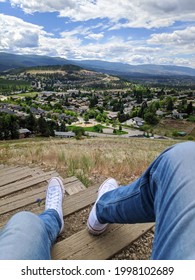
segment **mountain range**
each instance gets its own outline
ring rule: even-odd
[[[11,69],[31,67],[37,66],[58,65],[65,65],[70,64],[79,66],[87,69],[119,76],[123,75],[134,76],[144,75],[147,76],[153,75],[158,76],[188,76],[195,77],[195,69],[187,67],[178,66],[170,65],[158,65],[152,64],[132,65],[123,63],[115,62],[111,62],[96,60],[67,60],[63,58],[59,57],[54,57],[35,55],[20,55],[0,52],[0,70],[1,72],[10,70]]]

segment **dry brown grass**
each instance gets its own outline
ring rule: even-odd
[[[16,141],[0,142],[0,163],[3,163],[17,165],[26,165],[41,166],[42,169],[54,169],[58,171],[61,176],[65,177],[74,175],[78,177],[84,184],[89,185],[101,181],[105,178],[110,177],[116,178],[121,184],[125,184],[137,178],[147,167],[157,155],[167,147],[175,143],[175,141],[167,140],[157,140],[110,138],[98,138],[94,139],[85,139],[78,141],[74,139],[64,140],[49,139],[45,140],[30,139],[21,141]]]
[[[44,69],[46,70],[37,69],[35,70],[30,70],[26,72],[34,75],[37,74],[54,74],[52,73],[66,74],[66,72],[61,70],[48,70]]]

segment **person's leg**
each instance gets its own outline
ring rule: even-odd
[[[152,222],[156,221],[156,226],[152,257],[154,259],[195,259],[195,236],[194,232],[195,228],[195,142],[188,142],[186,143],[178,144],[166,150],[155,160],[141,177],[133,183],[127,186],[122,187],[104,194],[99,199],[96,204],[96,208],[97,218],[100,223],[135,223]]]
[[[48,185],[46,199],[45,207],[45,211],[38,216],[32,213],[28,212],[21,212],[16,214],[12,217],[4,228],[4,229],[0,231],[0,258],[5,260],[10,259],[27,259],[31,260],[36,259],[51,259],[50,250],[58,235],[63,229],[64,225],[62,207],[63,200],[64,194],[64,189],[62,181],[58,178],[54,177],[50,181]]]
[[[0,233],[0,259],[3,260],[13,259],[24,260],[30,260],[51,259],[50,253],[51,245],[53,244],[57,237],[61,227],[60,219],[58,213],[54,210],[51,209],[44,212],[40,217],[30,212],[20,212],[16,214],[12,217],[4,228]]]

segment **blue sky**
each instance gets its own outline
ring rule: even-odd
[[[195,0],[164,0],[160,2],[156,0],[117,0],[113,1],[107,0],[47,0],[43,1],[37,0],[0,0],[0,51],[21,54],[34,54],[64,57],[68,59],[94,59],[127,63],[132,64],[167,64],[187,66],[195,68]]]

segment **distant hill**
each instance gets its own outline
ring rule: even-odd
[[[187,67],[168,65],[143,64],[141,65],[133,65],[115,62],[110,62],[94,60],[84,60],[82,61],[76,61],[77,65],[81,66],[85,68],[89,68],[93,70],[106,72],[112,74],[119,74],[140,75],[149,75],[170,76],[168,75],[176,76],[180,75],[185,76],[185,75],[190,76],[195,76],[195,69]]]
[[[37,66],[57,65],[71,64],[67,60],[62,58],[45,56],[33,55],[18,55],[1,52],[0,53],[0,71],[4,71],[17,68],[23,68]]]
[[[157,65],[151,64],[135,65],[131,65],[123,63],[102,61],[96,60],[67,60],[63,58],[58,57],[54,57],[33,55],[18,55],[0,52],[0,71],[5,71],[11,69],[19,68],[24,67],[43,66],[52,65],[65,65],[70,64],[79,66],[87,69],[92,70],[98,71],[114,75],[127,75],[132,76],[141,75],[170,76],[190,76],[195,77],[195,69],[187,67],[168,65]]]

